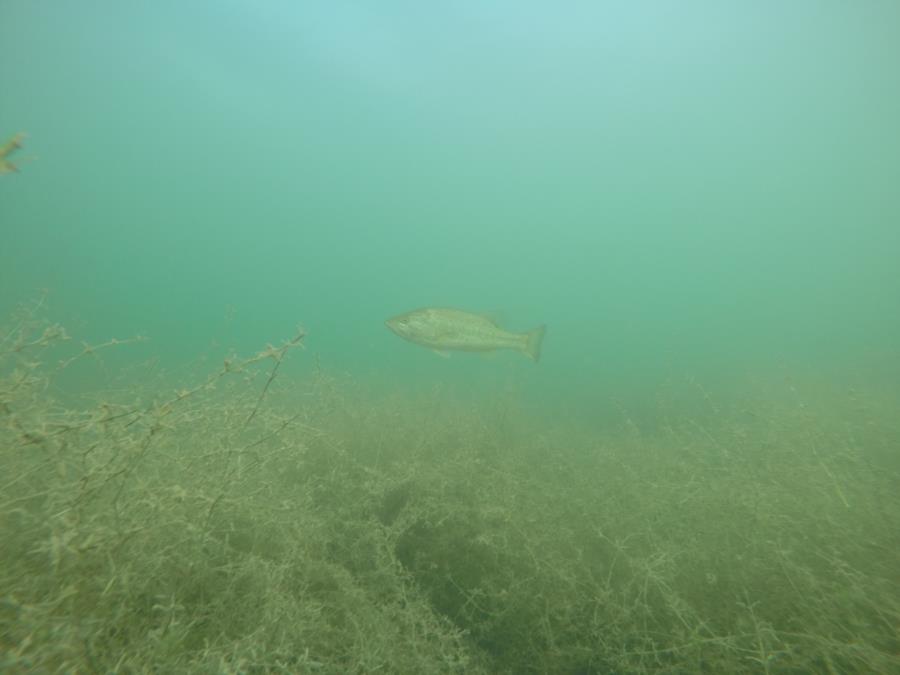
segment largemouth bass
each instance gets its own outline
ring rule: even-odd
[[[540,359],[541,347],[546,328],[544,324],[527,333],[513,333],[500,328],[493,320],[486,316],[454,309],[440,308],[422,308],[393,317],[385,321],[386,326],[397,335],[409,341],[431,349],[445,357],[449,351],[485,352],[500,349],[510,349],[522,352],[536,362]]]

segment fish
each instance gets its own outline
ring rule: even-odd
[[[446,358],[450,351],[486,352],[502,349],[509,349],[521,352],[535,362],[540,360],[542,343],[547,328],[544,324],[526,333],[517,333],[504,330],[492,319],[485,315],[449,308],[420,308],[385,320],[386,327],[403,339],[431,349]]]

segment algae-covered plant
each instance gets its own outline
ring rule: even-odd
[[[18,171],[17,166],[8,158],[22,147],[25,136],[25,132],[19,132],[6,141],[0,148],[0,175]]]
[[[882,395],[827,402],[797,384],[794,406],[761,399],[711,411],[685,404],[691,387],[660,403],[658,423],[644,428],[629,420],[602,433],[518,415],[515,397],[485,409],[439,392],[427,397],[369,395],[362,384],[320,373],[306,377],[275,372],[284,359],[302,359],[301,336],[247,358],[233,358],[201,375],[167,374],[150,368],[108,388],[80,391],[60,382],[74,368],[90,369],[109,350],[138,349],[121,341],[74,348],[65,331],[32,306],[8,318],[0,342],[0,672],[403,673],[883,673],[900,671],[900,596],[896,575],[900,533],[897,401]]]

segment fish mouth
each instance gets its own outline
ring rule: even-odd
[[[396,317],[392,317],[384,321],[385,326],[393,333],[401,338],[408,339],[407,336],[408,333],[406,325]]]

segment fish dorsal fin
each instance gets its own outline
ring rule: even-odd
[[[502,312],[498,310],[489,310],[491,311],[480,312],[477,314],[495,326],[500,327],[504,320],[504,316]]]

